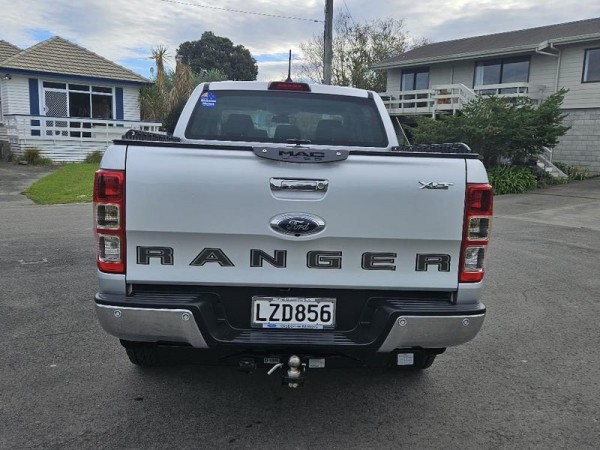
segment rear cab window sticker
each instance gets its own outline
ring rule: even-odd
[[[210,91],[202,94],[201,94],[200,98],[200,102],[203,108],[212,108],[216,106],[217,98],[215,93]]]

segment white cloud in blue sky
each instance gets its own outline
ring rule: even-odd
[[[288,51],[292,49],[295,61],[301,57],[299,44],[322,32],[324,24],[189,6],[182,2],[268,14],[322,20],[325,0],[180,0],[181,3],[158,0],[19,0],[0,0],[0,38],[24,48],[54,35],[59,35],[100,54],[145,76],[149,76],[150,62],[147,58],[152,48],[160,44],[167,46],[172,56],[181,42],[199,39],[203,31],[212,31],[248,48],[259,62],[259,79],[279,78],[287,72]],[[434,41],[440,41],[566,22],[600,16],[600,2],[596,0],[479,0],[431,0],[419,2],[409,2],[405,0],[334,0],[335,9],[348,9],[356,21],[390,17],[405,19],[405,26],[412,36],[426,37]]]

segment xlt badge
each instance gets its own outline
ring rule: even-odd
[[[325,227],[325,221],[321,218],[315,215],[306,213],[284,213],[271,218],[270,223],[270,228],[279,233],[289,235],[300,237],[315,234],[321,232]]]
[[[440,190],[448,190],[450,186],[453,186],[453,183],[443,182],[425,182],[419,181],[420,187],[419,189]]]

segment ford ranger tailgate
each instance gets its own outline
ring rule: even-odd
[[[465,186],[465,160],[458,158],[432,158],[360,154],[339,162],[302,164],[261,159],[248,149],[201,148],[190,145],[157,146],[149,145],[130,145],[127,150],[126,195],[127,283],[133,283],[311,287],[431,290],[455,290],[458,284],[458,264],[462,239]],[[284,232],[291,223],[286,218],[308,217],[309,226],[301,223],[297,235]]]

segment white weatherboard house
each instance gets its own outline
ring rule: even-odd
[[[392,117],[402,121],[410,120],[409,116],[455,113],[476,96],[492,94],[505,97],[528,97],[534,102],[538,102],[562,87],[569,89],[562,107],[567,115],[565,124],[572,127],[554,150],[554,160],[587,168],[591,172],[600,173],[600,17],[587,20],[430,44],[417,48],[391,59],[378,63],[374,68],[387,70],[387,91],[381,94]]]
[[[129,128],[157,131],[160,124],[140,121],[140,110],[138,100],[140,87],[149,83],[147,79],[88,50],[59,37],[54,37],[23,50],[0,39],[0,141],[8,142],[13,153],[21,154],[29,148],[38,148],[43,155],[55,161],[80,161],[89,153],[97,150],[104,151],[112,140],[118,138]]]

